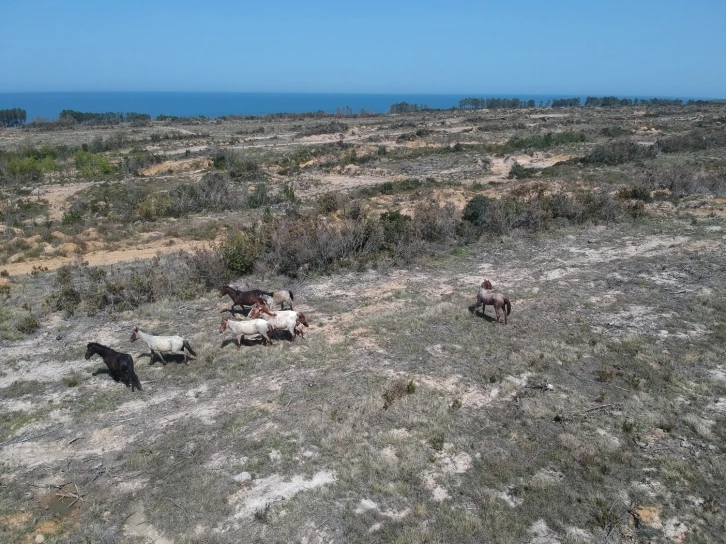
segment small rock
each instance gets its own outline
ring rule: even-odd
[[[45,542],[45,536],[42,534],[38,534],[38,536],[37,534],[34,540],[36,544],[43,544],[41,543]]]

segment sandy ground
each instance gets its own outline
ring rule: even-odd
[[[10,276],[30,274],[34,267],[41,267],[54,270],[68,264],[79,261],[87,263],[91,266],[114,264],[152,258],[157,255],[171,253],[181,250],[188,250],[205,246],[203,242],[187,241],[181,241],[168,246],[168,240],[160,240],[127,249],[121,249],[114,251],[92,251],[81,255],[31,260],[3,265],[2,269],[7,271]]]

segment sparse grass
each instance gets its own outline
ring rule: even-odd
[[[555,131],[555,122],[447,111],[446,116],[428,113],[427,124],[460,123],[463,151],[423,151],[420,158],[396,159],[392,147],[379,155],[375,145],[244,147],[244,157],[274,173],[266,180],[265,194],[278,195],[277,167],[287,155],[285,186],[294,186],[295,209],[208,211],[173,222],[114,223],[105,219],[140,202],[110,184],[74,195],[88,201],[84,222],[103,218],[100,240],[121,244],[125,237],[167,228],[166,235],[189,240],[195,230],[232,231],[263,218],[267,226],[284,217],[294,236],[279,234],[279,262],[296,262],[301,246],[323,256],[342,239],[356,248],[357,235],[380,224],[386,244],[381,262],[337,259],[332,267],[297,266],[297,281],[253,265],[251,275],[228,277],[243,288],[293,288],[296,306],[312,321],[304,340],[245,345],[238,351],[218,334],[221,308],[215,252],[104,268],[72,267],[73,281],[54,284],[57,272],[15,277],[0,311],[1,352],[0,516],[30,508],[25,483],[63,474],[81,485],[85,500],[78,519],[47,540],[106,541],[133,539],[122,527],[124,515],[143,508],[146,525],[172,541],[196,542],[211,534],[221,542],[323,541],[368,542],[529,542],[540,519],[557,541],[577,542],[576,527],[603,541],[626,530],[630,505],[658,504],[664,521],[675,516],[707,543],[721,539],[724,424],[718,401],[724,396],[722,340],[726,338],[722,246],[723,219],[699,215],[695,223],[662,211],[650,216],[651,206],[718,197],[720,175],[713,164],[688,151],[614,165],[569,163],[542,172],[545,183],[504,182],[505,175],[468,179],[470,164],[492,139],[532,138],[531,123]],[[461,192],[463,179],[478,181],[462,190],[469,202],[462,217],[478,230],[413,247],[416,264],[401,270],[384,258],[407,228],[434,239],[441,206],[416,209],[446,187]],[[86,373],[104,363],[83,361],[83,345],[97,338],[133,355],[145,391],[135,394],[103,373],[92,379]],[[127,341],[134,323],[162,334],[183,334],[200,354],[196,362],[148,365],[144,347]],[[329,189],[308,180],[353,158],[376,155],[376,161],[356,161],[360,174],[380,176],[382,183],[334,202],[318,197]],[[572,111],[572,124],[598,140],[557,144],[563,152],[582,155],[605,137],[631,138],[629,124],[598,111]],[[484,277],[514,303],[508,326],[493,321],[491,306],[484,314],[467,311]],[[201,144],[217,149],[234,132],[260,126],[260,121],[198,121],[210,135]],[[638,221],[606,219],[603,206],[645,202],[646,190],[656,196]],[[37,346],[21,336],[13,324],[31,312],[49,328]],[[279,485],[310,481],[323,471],[335,472],[335,481],[282,499]],[[134,293],[133,304],[89,305],[118,282]],[[265,120],[265,132],[289,144],[301,120]],[[334,230],[353,217],[350,196],[360,205],[358,220],[374,205],[358,231]],[[173,190],[181,181],[150,178],[127,188]],[[442,130],[416,137],[423,146],[453,146]],[[634,529],[637,539],[664,540],[660,528]],[[400,118],[409,125],[384,129],[417,133],[422,117]],[[40,304],[64,295],[75,313],[65,316],[63,307]],[[376,168],[411,169],[395,182]],[[353,131],[374,130],[361,119],[345,119]],[[665,108],[658,119],[666,131],[677,124]],[[454,167],[433,182],[424,168]],[[306,230],[292,230],[307,213],[317,214]],[[234,515],[258,493],[261,500],[244,515]],[[167,127],[151,127],[133,136],[142,140]],[[156,136],[154,143],[171,148],[181,142]],[[503,230],[490,229],[493,212],[498,215]],[[684,195],[664,199],[656,194],[674,190]],[[243,482],[233,479],[244,470],[253,478]],[[396,139],[378,132],[376,144]],[[476,114],[481,130],[468,130]],[[310,156],[321,162],[301,167]],[[622,125],[624,132],[600,129]]]

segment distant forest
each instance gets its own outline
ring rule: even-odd
[[[14,108],[12,109],[6,109],[0,110],[0,125],[9,127],[10,126],[16,126],[24,124],[26,121],[26,110],[19,108]]]
[[[151,120],[151,116],[146,114],[131,112],[125,114],[112,112],[102,113],[83,112],[72,110],[62,110],[59,117],[61,121],[65,120],[69,121],[71,120],[79,124],[83,123],[90,124],[119,124],[125,122],[133,123],[136,122],[147,122]]]

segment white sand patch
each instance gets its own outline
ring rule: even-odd
[[[124,424],[95,430],[72,444],[65,442],[51,442],[47,443],[31,441],[9,445],[0,450],[0,459],[13,467],[36,467],[71,458],[77,459],[109,452],[119,451],[136,438],[141,433],[133,433]]]
[[[578,256],[574,262],[589,263],[588,264],[609,262],[611,261],[629,259],[634,257],[653,256],[670,253],[676,250],[678,247],[688,243],[690,239],[684,236],[666,237],[668,236],[653,236],[640,243],[631,243],[625,240],[619,247],[593,248],[585,248],[571,247],[567,250]]]
[[[465,452],[453,453],[454,444],[445,443],[440,454],[437,455],[434,467],[425,471],[422,475],[422,479],[425,487],[432,491],[433,500],[441,502],[452,497],[440,481],[444,480],[451,485],[456,485],[456,480],[452,475],[462,474],[470,469],[472,460],[471,456]]]
[[[383,460],[389,463],[394,463],[398,461],[397,456],[395,450],[390,446],[389,446],[381,450],[380,455]]]
[[[164,537],[148,522],[142,505],[139,503],[134,505],[130,508],[134,513],[126,520],[122,528],[122,532],[127,535],[134,537],[141,537],[144,541],[156,544],[173,544],[172,541]]]
[[[564,480],[564,476],[561,472],[549,469],[542,469],[532,476],[531,480],[531,484],[536,487],[542,488],[551,486],[561,482]]]
[[[399,521],[409,515],[411,511],[409,508],[399,511],[390,510],[384,511],[373,501],[369,499],[362,499],[354,512],[357,514],[362,514],[369,511],[374,511],[378,514],[393,520]]]
[[[664,527],[664,532],[667,538],[669,538],[672,542],[681,543],[685,541],[690,529],[682,522],[675,517],[665,520]]]
[[[252,517],[256,511],[263,509],[269,504],[290,499],[301,492],[319,487],[328,484],[334,483],[337,479],[336,472],[328,470],[316,472],[311,479],[307,480],[302,476],[296,475],[286,482],[285,477],[280,475],[274,475],[255,481],[252,487],[240,490],[229,498],[229,504],[236,504],[236,511],[233,518],[238,519]]]
[[[538,520],[530,527],[529,531],[533,538],[528,542],[531,544],[560,544],[562,541],[560,537],[548,527],[544,520]]]
[[[595,542],[594,536],[589,532],[583,529],[576,527],[568,527],[566,533],[566,541],[570,544],[589,544]]]
[[[503,491],[499,491],[487,488],[483,490],[483,491],[492,498],[496,499],[500,499],[513,508],[518,506],[523,503],[523,499],[514,496],[510,489]]]

